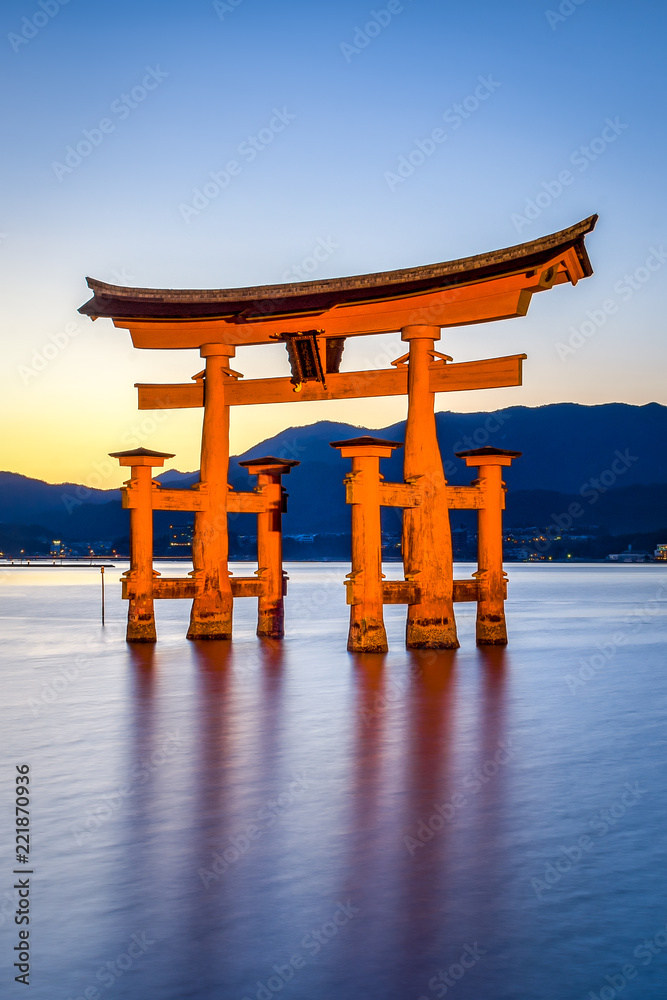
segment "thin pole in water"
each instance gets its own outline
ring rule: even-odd
[[[101,566],[101,583],[102,587],[101,596],[101,609],[102,625],[105,626],[105,597],[104,574],[104,566]]]

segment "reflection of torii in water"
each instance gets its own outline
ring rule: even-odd
[[[259,635],[279,637],[283,635],[283,591],[281,524],[285,496],[280,479],[296,464],[271,457],[244,463],[259,482],[253,493],[237,493],[228,488],[229,406],[408,394],[403,484],[380,483],[378,459],[398,443],[370,440],[335,443],[354,461],[346,496],[353,509],[353,564],[347,587],[351,610],[350,649],[372,651],[387,649],[381,610],[384,602],[408,605],[406,641],[410,648],[453,648],[458,646],[453,601],[477,600],[477,641],[481,644],[506,644],[501,519],[504,493],[500,470],[519,453],[484,448],[458,455],[480,470],[471,487],[447,487],[436,435],[434,400],[435,392],[520,385],[523,355],[455,364],[434,349],[443,328],[526,315],[533,294],[593,273],[583,241],[598,220],[595,215],[567,230],[507,249],[435,265],[338,279],[223,290],[132,289],[87,279],[95,295],[79,310],[93,318],[111,316],[116,326],[129,329],[136,348],[199,349],[207,368],[183,385],[139,385],[139,409],[204,407],[200,481],[191,491],[164,489],[152,483],[150,470],[171,456],[142,449],[113,455],[133,471],[122,500],[131,512],[131,566],[122,593],[130,600],[127,637],[131,641],[155,641],[153,598],[193,598],[188,638],[232,638],[233,597],[259,597]],[[195,511],[192,578],[160,579],[153,574],[151,513],[156,509]],[[339,368],[345,337],[399,331],[409,352],[384,370],[341,373]],[[472,581],[454,581],[448,509],[473,508],[479,511],[479,568]],[[293,377],[242,381],[229,364],[238,347],[276,342],[286,341]],[[255,578],[229,577],[227,512],[258,513],[258,570]],[[379,506],[403,507],[404,582],[382,583],[379,541]]]

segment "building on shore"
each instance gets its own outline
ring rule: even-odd
[[[607,561],[629,563],[643,563],[652,561],[653,557],[647,552],[633,550],[631,544],[627,550],[621,553],[607,555]]]
[[[181,524],[173,524],[169,526],[169,548],[191,548],[193,536],[193,525]]]

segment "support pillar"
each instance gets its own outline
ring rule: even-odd
[[[450,525],[446,496],[446,482],[436,432],[434,405],[434,393],[430,391],[430,373],[435,341],[440,339],[440,328],[431,326],[408,326],[401,330],[402,340],[409,342],[408,385],[408,410],[405,439],[404,480],[420,487],[423,499],[421,505],[405,510],[403,516],[403,556],[406,580],[417,583],[421,597],[418,604],[409,605],[406,629],[406,644],[408,648],[455,648],[459,647],[453,605],[453,570]]]
[[[463,458],[468,466],[477,467],[478,473],[477,485],[484,496],[484,506],[478,510],[478,570],[474,575],[478,579],[480,596],[477,603],[476,640],[478,645],[507,645],[505,610],[506,577],[503,570],[502,531],[502,511],[504,507],[504,486],[501,468],[510,466],[514,458],[520,457],[521,452],[510,451],[486,447],[465,452],[456,453],[458,458]]]
[[[350,620],[347,649],[352,652],[366,652],[383,653],[389,651],[383,617],[383,584],[381,542],[380,485],[379,459],[391,456],[395,448],[401,447],[400,443],[369,437],[361,437],[344,441],[332,442],[331,446],[340,449],[342,458],[352,458],[352,472],[345,480],[347,501],[351,506],[352,530],[352,558],[351,571],[346,582],[347,590],[347,602],[350,606]]]
[[[163,467],[165,460],[173,455],[139,448],[131,451],[110,453],[110,457],[118,458],[121,467],[131,467],[131,477],[124,492],[124,506],[130,507],[130,570],[125,574],[130,592],[126,638],[127,642],[157,642],[155,623],[153,595],[153,546],[152,467]]]
[[[229,358],[235,356],[234,346],[219,344],[208,344],[201,347],[200,354],[206,361],[200,479],[207,489],[209,499],[208,510],[196,512],[192,549],[193,567],[192,575],[197,583],[197,595],[193,601],[187,638],[192,639],[230,639],[232,635],[233,601],[228,565],[227,486],[229,458],[229,407],[225,402],[226,381],[231,377],[229,373]]]
[[[257,539],[258,575],[263,585],[262,592],[258,599],[258,615],[257,636],[277,639],[284,637],[284,577],[282,559],[282,514],[286,512],[286,495],[281,483],[282,475],[289,474],[292,468],[299,465],[298,461],[281,460],[270,456],[239,462],[241,466],[246,467],[249,474],[258,476],[257,484],[267,502],[268,510],[257,515]]]

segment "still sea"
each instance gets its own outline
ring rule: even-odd
[[[476,649],[473,604],[457,604],[460,650],[412,653],[403,648],[405,607],[385,608],[390,653],[363,657],[346,653],[347,615],[342,581],[349,567],[336,564],[290,564],[284,642],[261,642],[254,636],[256,600],[236,601],[234,642],[188,642],[188,601],[159,602],[157,645],[126,645],[119,564],[106,571],[106,625],[101,624],[99,568],[0,567],[2,723],[0,936],[1,996],[49,1000],[268,1000],[279,995],[287,1000],[614,1000],[663,1000],[667,995],[667,740],[667,565],[509,564],[508,649]],[[18,862],[15,851],[15,778],[29,765],[29,860]],[[20,882],[28,880],[29,924],[16,924]],[[29,942],[29,990],[19,981],[18,948]],[[190,566],[157,564],[163,576],[185,575]],[[458,563],[456,577],[469,577],[475,567]],[[232,567],[246,576],[256,567]]]

